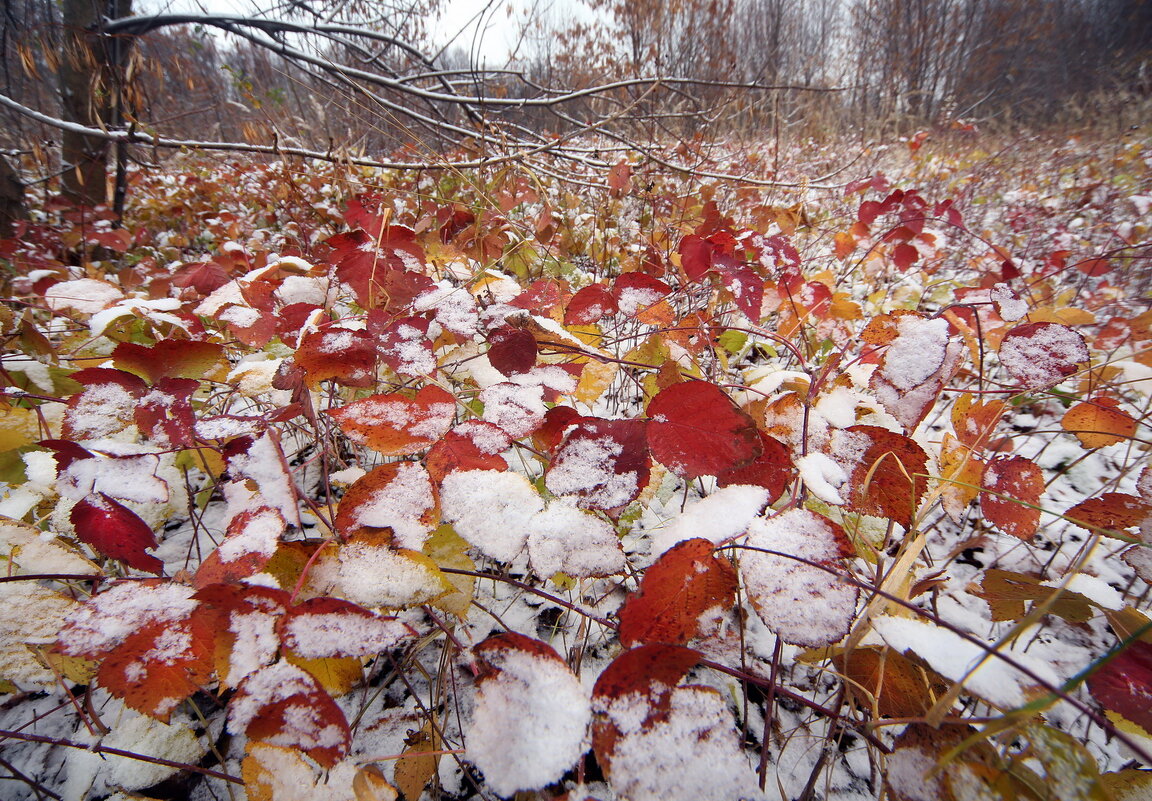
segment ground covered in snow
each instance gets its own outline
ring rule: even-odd
[[[579,186],[509,169],[483,174],[381,173],[320,165],[180,159],[135,177],[125,224],[42,196],[17,238],[0,242],[10,299],[1,310],[0,497],[0,795],[6,798],[373,799],[838,799],[1140,799],[1152,795],[1152,633],[1147,598],[1152,575],[1152,347],[1152,144],[1139,138],[987,141],[976,138],[794,153],[795,175],[777,187],[714,183],[631,160]],[[763,160],[719,144],[693,154],[712,172],[750,171]],[[840,157],[854,164],[848,183],[822,187],[791,180]]]

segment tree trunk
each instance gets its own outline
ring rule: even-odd
[[[27,219],[27,212],[24,202],[24,185],[5,157],[0,156],[0,238],[12,237],[14,230],[14,223],[18,220]]]
[[[130,47],[130,39],[102,36],[99,32],[101,21],[131,15],[131,0],[63,0],[61,9],[64,26],[63,53],[59,74],[63,119],[88,126],[107,129],[120,123],[121,80]],[[107,166],[110,143],[102,138],[66,131],[62,135],[63,189],[65,196],[83,205],[93,206],[107,202]]]

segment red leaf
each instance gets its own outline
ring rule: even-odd
[[[226,270],[216,262],[198,262],[184,265],[178,269],[173,278],[173,284],[178,287],[190,287],[200,294],[205,296],[228,283],[231,279]]]
[[[1078,262],[1075,266],[1078,271],[1088,276],[1094,277],[1108,273],[1115,267],[1111,260],[1104,258],[1096,258]]]
[[[98,675],[100,685],[114,695],[123,699],[126,705],[142,713],[166,722],[177,705],[208,683],[213,673],[213,631],[195,618],[175,621],[157,621],[135,631],[109,653],[102,662]]]
[[[430,448],[424,460],[432,481],[438,486],[450,472],[469,470],[490,470],[503,471],[508,469],[508,464],[500,454],[509,447],[511,440],[507,433],[494,424],[482,421],[467,421],[450,431]]]
[[[740,468],[751,462],[762,453],[759,433],[752,419],[737,407],[727,395],[715,385],[704,381],[690,381],[672,385],[656,395],[648,405],[647,441],[653,457],[683,478],[690,479],[705,475],[715,475]]]
[[[908,437],[876,426],[856,425],[835,433],[833,457],[848,474],[846,505],[851,511],[890,519],[910,529],[918,505],[926,490],[927,455],[917,443]]]
[[[1000,346],[999,353],[1001,362],[1014,380],[1026,389],[1040,389],[1054,385],[1076,372],[1079,365],[1089,361],[1090,355],[1086,344],[1082,336],[1067,326],[1049,322],[1038,322],[1016,326],[1006,334]]]
[[[378,354],[388,366],[400,375],[415,377],[427,376],[435,373],[437,365],[435,354],[428,336],[429,321],[422,317],[407,316],[389,321],[382,310],[372,309],[368,316],[368,330],[376,338]]]
[[[305,371],[305,379],[310,387],[316,388],[321,381],[330,380],[350,387],[372,387],[376,382],[375,371],[377,354],[375,341],[368,331],[330,327],[312,332],[302,337],[294,357],[296,364]]]
[[[263,569],[275,552],[286,526],[283,516],[276,510],[266,505],[243,510],[229,521],[224,541],[206,557],[196,571],[195,583],[198,588],[217,583],[234,582],[252,575]]]
[[[660,557],[645,573],[638,590],[629,596],[620,610],[619,640],[626,648],[641,643],[685,644],[696,635],[700,616],[714,607],[728,608],[734,603],[737,586],[736,572],[730,563],[713,555],[714,544],[700,537],[678,543]]]
[[[1104,708],[1116,712],[1147,730],[1152,732],[1152,645],[1142,640],[1134,640],[1112,659],[1105,663],[1087,679],[1087,683],[1092,694]]]
[[[696,282],[701,281],[712,268],[715,248],[711,242],[697,235],[688,235],[681,240],[679,250],[681,257],[681,266],[689,280]]]
[[[900,243],[893,248],[892,253],[893,262],[900,271],[906,271],[919,260],[920,256],[919,252],[914,245],[906,243]]]
[[[751,462],[743,466],[717,474],[717,483],[720,488],[732,485],[753,485],[763,487],[769,491],[768,504],[772,504],[779,498],[795,476],[795,470],[787,447],[766,433],[759,432],[762,453]]]
[[[532,433],[533,443],[538,449],[553,455],[561,443],[568,429],[583,417],[579,412],[568,406],[555,406],[548,410],[545,414],[543,423]]]
[[[660,644],[647,644],[628,650],[618,656],[600,675],[594,685],[593,697],[599,699],[619,699],[637,693],[649,695],[665,695],[685,678],[688,673],[701,659],[701,653],[688,647]]]
[[[102,493],[87,496],[76,504],[70,514],[70,520],[75,528],[77,537],[100,553],[134,568],[159,575],[163,570],[163,563],[158,558],[144,552],[149,548],[154,548],[158,544],[151,528],[137,514]]]
[[[493,330],[488,335],[489,346],[488,357],[493,367],[505,376],[510,376],[525,373],[532,369],[535,365],[538,354],[538,345],[534,336],[528,330],[507,325]]]
[[[746,268],[723,270],[722,274],[725,285],[731,293],[736,306],[754,323],[759,322],[764,292],[764,282],[753,270]]]
[[[223,347],[217,343],[172,339],[164,339],[149,347],[123,341],[112,351],[112,360],[119,368],[140,375],[153,384],[164,378],[202,379],[220,365],[226,363]]]
[[[569,291],[567,283],[549,278],[542,278],[532,282],[528,289],[515,297],[509,305],[531,311],[536,314],[543,315],[549,315],[553,308],[558,305]]]
[[[336,532],[346,537],[363,526],[392,527],[397,536],[405,536],[412,530],[419,529],[422,533],[437,522],[438,513],[433,514],[435,503],[430,479],[426,470],[419,462],[391,462],[376,466],[350,486],[340,502],[334,523]],[[413,547],[409,543],[399,547]]]
[[[883,210],[882,203],[872,200],[862,202],[859,208],[857,217],[859,221],[866,226],[870,226]]]
[[[584,417],[571,428],[548,468],[545,477],[545,485],[554,495],[575,496],[580,508],[610,511],[619,510],[633,501],[648,484],[650,469],[644,422],[637,420],[612,420]]]
[[[314,678],[303,670],[286,662],[278,662],[251,673],[241,682],[229,705],[229,732],[246,734],[251,740],[268,741],[276,745],[297,747],[324,767],[331,768],[347,754],[351,740],[349,727],[341,709]]]
[[[1036,464],[1022,456],[996,457],[986,465],[982,479],[982,487],[1007,497],[998,497],[987,492],[980,493],[980,505],[984,516],[1001,531],[1024,540],[1030,540],[1036,532],[1040,517],[1038,505],[1045,486],[1042,472]]]
[[[200,386],[200,381],[186,378],[163,378],[141,400],[135,411],[135,420],[139,428],[150,438],[171,447],[186,448],[195,446],[195,417],[191,399]]]
[[[610,192],[613,197],[622,197],[629,187],[631,183],[631,178],[632,172],[631,165],[625,160],[621,160],[609,170],[608,181]]]
[[[618,308],[616,299],[606,286],[599,284],[592,284],[579,290],[572,298],[565,311],[564,320],[564,325],[592,325],[604,317],[616,313]]]
[[[406,455],[424,451],[451,428],[456,408],[454,396],[439,387],[430,385],[421,389],[412,398],[400,393],[374,395],[325,412],[333,417],[351,440],[388,456]]]

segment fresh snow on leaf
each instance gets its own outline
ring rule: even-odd
[[[832,521],[804,509],[792,509],[767,519],[757,519],[749,526],[746,544],[751,548],[759,548],[792,555],[827,567],[823,569],[787,557],[750,550],[740,551],[740,572],[749,598],[763,622],[786,642],[807,647],[819,647],[835,643],[846,635],[854,616],[859,590],[836,574],[845,569],[839,562],[851,553],[844,531]]]
[[[560,572],[578,578],[607,576],[623,572],[626,563],[619,539],[612,526],[594,515],[562,501],[553,501],[529,520],[530,533],[527,542],[530,564],[538,576],[548,577]]]
[[[838,489],[848,480],[848,475],[844,468],[825,453],[817,451],[805,455],[796,460],[797,468],[806,488],[819,499],[829,504],[840,505],[845,503]]]
[[[461,536],[485,555],[498,561],[512,562],[523,550],[531,530],[532,517],[544,508],[543,500],[526,478],[516,473],[492,471],[461,471],[445,476],[441,490],[441,506],[444,519],[452,523]]]
[[[655,533],[652,540],[651,556],[657,557],[679,542],[699,537],[718,545],[746,533],[750,523],[760,515],[768,501],[769,491],[761,487],[742,485],[732,485],[718,490],[704,498],[690,504],[667,525]]]
[[[1039,683],[990,652],[994,643],[984,648],[947,629],[922,620],[884,616],[874,620],[872,625],[877,634],[889,645],[899,651],[914,653],[940,674],[952,681],[962,681],[967,689],[984,700],[1003,710],[1008,710],[1024,705],[1035,694],[1045,692]],[[1059,687],[1063,682],[1049,666],[1017,649],[1001,646],[1001,651],[1029,670],[1049,686]]]
[[[759,791],[754,766],[743,752],[732,715],[721,694],[711,687],[685,686],[673,689],[667,697],[665,709],[653,710],[648,697],[642,694],[631,694],[618,698],[598,700],[596,711],[605,716],[621,732],[610,750],[608,763],[603,765],[611,786],[619,797],[631,799],[661,799],[665,801],[698,801],[705,798],[726,799],[757,799],[769,797]]]
[[[156,584],[134,581],[122,582],[99,594],[69,614],[65,625],[61,631],[60,646],[65,653],[76,655],[98,654],[109,650],[120,643],[133,632],[149,623],[180,620],[188,617],[199,604],[193,597],[194,588],[170,582]]]
[[[531,647],[523,643],[528,638],[517,635],[505,635],[486,642],[477,650],[485,670],[478,684],[471,723],[465,734],[465,757],[483,772],[486,784],[498,795],[508,797],[520,790],[537,790],[558,781],[588,748],[588,730],[592,715],[588,693],[555,652],[543,643],[531,641]]]

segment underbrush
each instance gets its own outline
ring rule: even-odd
[[[320,164],[217,161],[188,156],[133,178],[125,223],[42,196],[17,238],[0,243],[11,298],[2,311],[1,510],[6,576],[0,583],[0,731],[6,798],[453,798],[1128,799],[1152,793],[1152,639],[1147,612],[1152,543],[1150,232],[1152,149],[1142,140],[956,146],[920,137],[866,153],[825,183],[753,186],[678,174],[629,160],[579,186],[524,167],[479,173],[382,173]],[[700,171],[726,174],[761,169],[769,157],[700,150]]]

